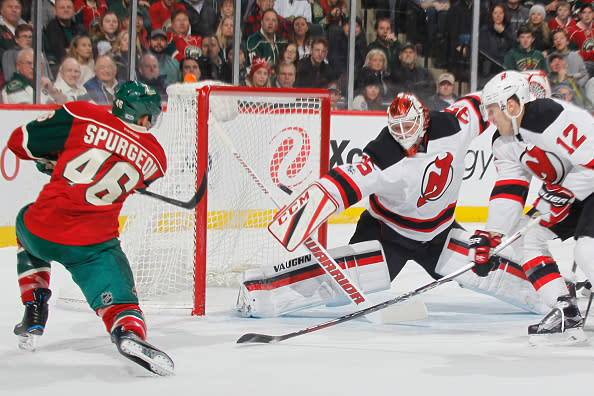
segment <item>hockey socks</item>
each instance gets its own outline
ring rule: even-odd
[[[133,331],[126,331],[121,327],[117,327],[111,333],[112,342],[116,344],[118,350],[122,355],[148,370],[160,376],[165,376],[174,375],[174,364],[172,360],[167,354],[143,340]]]
[[[33,293],[36,288],[49,288],[50,276],[50,263],[30,255],[19,243],[17,255],[17,265],[18,281],[23,304],[33,301],[34,297]]]
[[[116,304],[97,309],[96,311],[97,315],[101,317],[105,325],[107,331],[111,333],[116,327],[122,327],[124,331],[132,331],[138,335],[142,340],[146,339],[146,326],[145,326],[143,313],[137,304]]]

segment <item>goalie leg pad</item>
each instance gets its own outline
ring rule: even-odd
[[[456,282],[465,288],[478,292],[489,295],[528,311],[543,314],[548,312],[550,308],[536,291],[526,276],[516,257],[503,255],[507,253],[514,255],[514,251],[522,250],[517,248],[514,249],[504,249],[498,257],[499,264],[496,270],[492,271],[485,277],[480,277],[469,271],[455,278]],[[443,276],[454,272],[472,261],[468,254],[468,243],[472,233],[464,230],[453,229],[449,235],[436,267],[436,272]],[[521,243],[520,239],[511,246]]]
[[[323,270],[317,263],[311,254],[306,254],[269,268],[245,271],[241,276],[240,289],[236,309],[241,316],[254,317],[271,317],[278,316],[299,310],[325,304],[330,305],[347,304],[348,301],[339,287]],[[373,292],[390,289],[389,273],[381,244],[377,241],[369,241],[327,250],[341,267],[346,270],[349,276],[363,292]]]

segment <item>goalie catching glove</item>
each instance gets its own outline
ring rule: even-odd
[[[470,239],[470,257],[474,256],[475,266],[471,269],[479,276],[484,277],[488,275],[490,271],[494,269],[497,264],[497,261],[492,260],[490,255],[491,249],[497,247],[501,242],[500,236],[492,236],[489,232],[478,230],[476,230],[474,234]]]
[[[571,206],[575,199],[574,194],[569,190],[559,185],[553,185],[545,181],[538,193],[538,198],[535,203],[535,207],[542,215],[541,225],[548,228],[562,221],[568,216]]]

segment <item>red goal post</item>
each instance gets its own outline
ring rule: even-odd
[[[137,197],[124,209],[127,219],[122,231],[122,244],[132,266],[141,303],[161,307],[191,308],[193,315],[205,315],[207,286],[237,286],[237,275],[245,270],[278,264],[298,255],[300,251],[288,253],[265,229],[278,208],[260,189],[207,123],[213,112],[223,112],[228,116],[219,124],[240,154],[262,181],[278,202],[289,203],[290,197],[281,189],[286,187],[297,194],[329,170],[330,99],[327,90],[238,87],[202,82],[189,84],[176,84],[168,88],[168,101],[161,125],[156,135],[167,153],[168,167],[165,177],[151,185],[150,189],[160,194],[184,200],[192,196],[205,174],[208,178],[207,192],[194,211],[186,211],[149,198]],[[326,227],[321,227],[317,239],[325,245]]]

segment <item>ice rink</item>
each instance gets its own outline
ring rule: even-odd
[[[306,316],[271,319],[244,319],[234,316],[230,311],[237,293],[229,289],[208,289],[207,317],[198,318],[178,314],[146,312],[149,334],[148,340],[168,353],[176,363],[176,376],[165,378],[156,377],[120,356],[110,341],[101,321],[90,309],[71,309],[52,297],[48,325],[35,353],[20,351],[11,329],[23,316],[16,279],[15,248],[2,248],[0,252],[0,395],[168,395],[300,395],[404,395],[559,395],[589,392],[594,368],[594,346],[588,344],[560,347],[534,347],[528,343],[527,326],[540,320],[540,316],[525,313],[493,298],[462,289],[452,282],[416,297],[427,304],[429,317],[425,320],[388,325],[374,325],[362,320],[355,320],[273,345],[236,345],[237,338],[247,332],[283,334],[325,321],[346,311],[328,311],[325,317],[317,310]],[[374,295],[373,299],[379,302],[428,283],[432,280],[415,264],[410,263],[393,283],[391,291]],[[330,226],[330,246],[336,246],[347,239],[352,226]],[[560,257],[563,272],[568,271],[572,245],[566,243],[554,245],[554,253]],[[59,288],[60,276],[56,274],[53,289]]]

